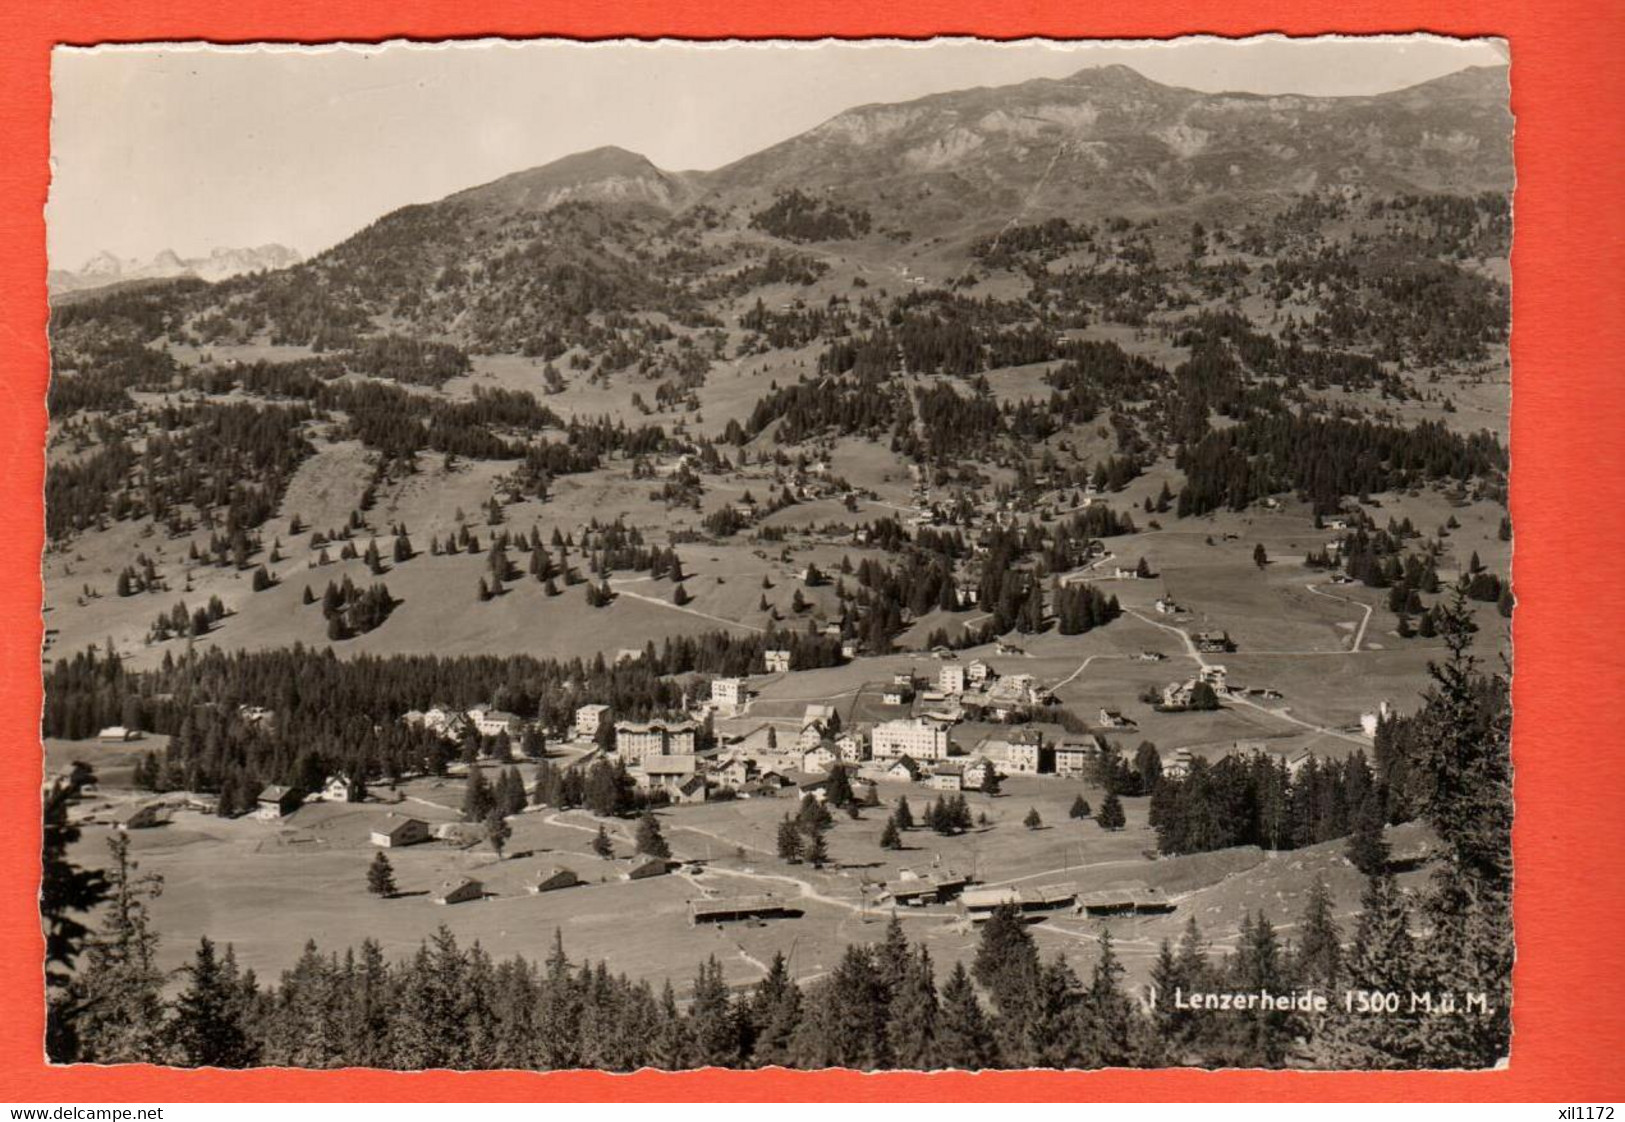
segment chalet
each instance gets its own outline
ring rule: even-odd
[[[1203,631],[1195,633],[1192,637],[1192,641],[1198,651],[1204,653],[1227,653],[1232,652],[1237,648],[1226,631]]]
[[[784,899],[770,894],[754,896],[693,900],[689,901],[690,923],[695,926],[705,923],[721,923],[759,919],[782,918],[799,914],[798,910],[792,909]]]
[[[370,839],[372,844],[384,848],[399,848],[428,841],[431,835],[429,825],[421,819],[392,813],[371,831]]]
[[[764,667],[767,673],[784,673],[791,671],[791,652],[786,649],[772,649],[763,652]]]
[[[995,676],[993,669],[984,661],[980,659],[975,659],[966,665],[964,669],[966,682],[973,685],[980,685],[986,682],[991,677]]]
[[[602,723],[610,708],[606,705],[593,703],[580,706],[575,711],[574,724],[575,734],[578,739],[592,739],[597,736]]]
[[[1375,711],[1363,713],[1360,720],[1362,734],[1369,738],[1374,739],[1382,721],[1390,717],[1390,707],[1388,701],[1383,700]]]
[[[915,679],[911,670],[907,672],[897,672],[893,674],[892,681],[892,685],[907,687],[912,691],[915,683]]]
[[[1189,775],[1195,757],[1189,748],[1181,748],[1170,757],[1164,759],[1161,764],[1163,777],[1173,779],[1181,779]]]
[[[1189,707],[1194,694],[1195,687],[1197,683],[1194,678],[1183,682],[1170,683],[1163,688],[1161,706],[1164,710],[1182,710]]]
[[[1099,712],[1099,723],[1101,727],[1109,729],[1136,729],[1135,721],[1124,716],[1120,710],[1102,707]]]
[[[443,738],[449,740],[461,740],[469,727],[467,718],[461,713],[437,704],[423,714],[421,725]]]
[[[699,774],[698,758],[692,754],[679,755],[653,755],[645,757],[631,771],[638,786],[645,791],[663,791],[674,799],[687,782]]]
[[[911,756],[903,755],[895,760],[884,772],[886,778],[894,781],[907,782],[914,782],[918,780],[922,771],[921,767]]]
[[[804,752],[801,758],[801,769],[811,774],[826,774],[834,764],[841,758],[830,742],[822,742],[815,747]]]
[[[738,790],[744,787],[756,778],[757,769],[754,761],[741,757],[733,757],[713,765],[710,774],[711,779],[718,784]]]
[[[1024,648],[1002,641],[995,643],[995,654],[1003,656],[1019,656],[1025,654]]]
[[[1169,597],[1159,597],[1154,603],[1154,609],[1157,613],[1165,615],[1173,615],[1181,613],[1184,609]]]
[[[641,661],[645,653],[643,648],[620,648],[617,653],[613,664],[618,665]]]
[[[854,640],[849,640],[842,643],[841,649],[842,659],[851,660],[857,658],[859,654],[859,644]]]
[[[810,723],[802,728],[798,736],[796,747],[799,751],[806,752],[816,747],[825,740],[824,732],[821,726]]]
[[[468,717],[476,731],[482,736],[494,736],[505,733],[511,736],[517,736],[523,730],[524,722],[517,714],[484,706],[475,706],[468,711]]]
[[[484,891],[482,882],[469,878],[444,882],[433,899],[434,903],[440,905],[451,905],[483,899]]]
[[[710,687],[711,702],[717,708],[731,713],[737,711],[747,698],[747,691],[743,680],[739,678],[717,678],[712,680]]]
[[[940,668],[938,676],[938,688],[945,696],[954,696],[964,693],[966,678],[965,666],[957,663],[949,663]]]
[[[359,783],[343,775],[329,777],[320,794],[321,800],[329,802],[352,803],[361,802],[364,795],[364,787]]]
[[[754,779],[753,784],[757,793],[768,795],[773,795],[795,786],[791,779],[780,772],[772,770],[764,770]]]
[[[624,875],[625,879],[632,881],[667,875],[671,871],[672,863],[666,859],[654,857],[643,857],[634,860]]]
[[[581,885],[582,881],[573,870],[555,865],[540,872],[535,882],[530,885],[529,890],[533,895]]]
[[[910,704],[914,696],[912,687],[893,684],[884,689],[881,696],[882,703],[891,706],[900,706]]]
[[[977,757],[965,766],[962,772],[964,789],[984,790],[998,774],[998,770],[992,762],[983,757]]]
[[[140,740],[143,736],[141,731],[123,726],[111,726],[100,730],[97,737],[98,741],[103,744],[126,743]]]
[[[1133,656],[1135,661],[1150,662],[1157,662],[1164,661],[1167,656],[1161,652],[1149,650],[1144,650]]]
[[[1092,742],[1072,741],[1063,741],[1054,748],[1054,760],[1055,774],[1061,777],[1080,778],[1087,777],[1100,753],[1098,746]]]
[[[301,791],[287,786],[271,785],[262,790],[256,800],[256,815],[263,818],[274,819],[286,817],[295,812],[303,804],[304,796]]]
[[[827,728],[836,719],[836,711],[834,705],[816,703],[807,705],[804,710],[802,721],[803,727],[810,727]]]
[[[955,767],[937,767],[932,770],[927,780],[927,786],[934,790],[959,792],[965,789],[963,769]]]
[[[1003,740],[1005,768],[1011,773],[1024,774],[1052,774],[1055,769],[1055,752],[1043,743],[1041,737],[1034,736],[1030,739],[1013,737]],[[999,742],[991,742],[989,747]]]
[[[868,738],[860,731],[853,730],[842,734],[834,742],[837,753],[843,762],[853,764],[865,762],[871,758]]]
[[[1198,672],[1198,679],[1212,687],[1217,692],[1225,692],[1227,688],[1227,669],[1223,665],[1203,666]]]

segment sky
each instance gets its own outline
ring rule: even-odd
[[[51,267],[77,269],[101,250],[145,261],[166,248],[191,258],[216,248],[282,243],[308,255],[329,247],[383,214],[590,148],[613,144],[641,153],[666,170],[713,169],[816,126],[847,108],[959,89],[1067,76],[1086,66],[1124,63],[1157,82],[1200,90],[1345,96],[1384,93],[1473,66],[1506,63],[1504,42],[1415,36],[1361,39],[1192,39],[1135,43],[939,40],[929,43],[713,44],[549,41],[228,48],[183,44],[57,49],[53,57],[52,185],[46,214]]]

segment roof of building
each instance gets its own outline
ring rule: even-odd
[[[698,727],[694,722],[687,720],[666,720],[656,719],[647,722],[617,721],[614,726],[617,732],[623,731],[637,733],[660,731],[668,733],[694,732]]]
[[[679,755],[662,755],[645,757],[639,764],[647,775],[687,775],[695,772],[698,767],[698,757],[687,754]]]

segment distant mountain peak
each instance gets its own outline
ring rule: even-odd
[[[682,179],[658,168],[646,157],[613,144],[567,155],[541,166],[517,172],[451,196],[451,201],[499,210],[547,210],[568,201],[643,203],[667,209],[678,205],[686,195]]]

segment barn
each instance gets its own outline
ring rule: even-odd
[[[541,871],[529,890],[533,895],[580,885],[582,881],[573,871],[567,868],[555,866]]]
[[[261,791],[256,801],[256,815],[266,818],[281,818],[289,816],[303,804],[304,793],[295,788],[278,785],[269,785]]]
[[[371,831],[371,844],[386,848],[394,848],[408,846],[430,840],[430,830],[427,823],[419,819],[396,814],[391,812],[379,826]]]
[[[482,899],[485,893],[481,881],[466,878],[444,882],[433,899],[437,905],[450,905]]]
[[[648,857],[633,863],[624,876],[626,880],[638,880],[667,875],[670,870],[671,863],[664,859],[653,857]]]
[[[772,918],[783,918],[793,913],[784,900],[771,894],[763,894],[755,896],[694,900],[689,901],[691,924],[696,926],[706,923],[720,923]]]

